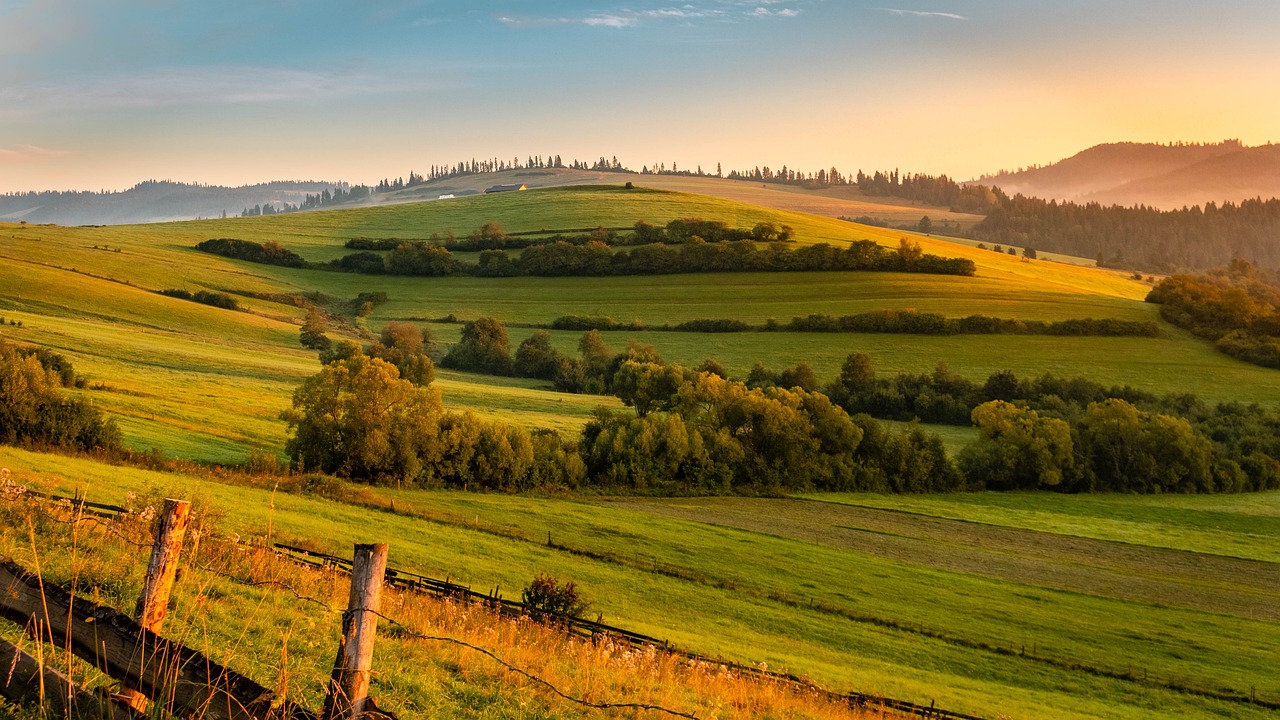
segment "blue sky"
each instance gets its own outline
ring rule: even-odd
[[[836,166],[846,171],[896,167],[968,178],[986,171],[1053,161],[1100,142],[1240,139],[1252,145],[1280,139],[1280,2],[1261,0],[1042,3],[1011,0],[701,0],[671,3],[646,0],[305,2],[188,2],[184,0],[0,0],[0,192],[44,188],[123,188],[147,177],[229,184],[278,179],[338,179],[366,183],[465,158],[559,154],[567,159],[617,155],[628,166],[677,162],[683,167]]]

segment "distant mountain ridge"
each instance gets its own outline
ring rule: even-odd
[[[285,205],[300,205],[308,194],[317,195],[326,190],[349,187],[342,182],[302,181],[277,181],[237,187],[230,187],[149,180],[124,191],[100,192],[78,191],[52,191],[0,194],[0,221],[78,225],[88,224],[107,225],[183,220],[239,215],[245,208],[268,205],[278,209]]]
[[[1007,193],[1082,203],[1096,202],[1106,205],[1142,205],[1164,209],[1224,202],[1239,202],[1246,199],[1280,197],[1280,145],[1245,146],[1237,140],[1228,140],[1221,143],[1187,144],[1112,143],[1095,146],[1051,165],[983,176],[975,182],[997,186]]]

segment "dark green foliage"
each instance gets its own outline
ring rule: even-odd
[[[159,291],[159,294],[174,298],[192,301],[223,309],[238,310],[239,306],[237,300],[230,295],[202,290],[194,293],[181,289],[167,289]]]
[[[452,347],[441,363],[446,367],[498,375],[510,375],[512,368],[509,338],[505,326],[499,321],[491,317],[483,317],[464,325],[459,343]]]
[[[579,617],[587,610],[587,603],[580,595],[574,582],[569,580],[561,583],[555,578],[544,574],[536,577],[522,592],[522,601],[531,617],[538,620]]]
[[[696,319],[683,322],[673,327],[673,330],[684,332],[722,333],[747,331],[753,328],[748,324],[737,319]]]
[[[482,250],[477,264],[471,273],[480,277],[513,277],[520,274],[520,269],[504,250]]]
[[[559,355],[552,346],[550,334],[544,330],[536,330],[533,335],[521,343],[516,352],[514,367],[515,375],[550,380],[554,378],[557,372]]]
[[[383,257],[373,252],[365,251],[346,255],[334,262],[336,269],[346,272],[377,275],[386,273],[386,267]]]
[[[619,322],[610,317],[604,316],[561,316],[552,321],[550,329],[583,331],[590,330],[614,330],[627,329],[638,330],[643,328],[634,323],[628,325]]]
[[[376,239],[360,237],[350,239],[345,242],[344,246],[349,249],[369,251],[386,251],[393,250],[404,241],[394,238],[382,238]]]
[[[797,317],[776,329],[797,332],[891,333],[937,335],[974,334],[1034,334],[1038,335],[1159,337],[1160,331],[1156,323],[1149,321],[1131,321],[1115,319],[1072,319],[1060,321],[1024,321],[976,315],[959,318],[947,318],[940,314],[906,310],[900,311],[887,309],[837,317],[823,314],[812,314],[806,317]]]
[[[721,362],[714,358],[707,358],[695,368],[696,372],[701,373],[708,373],[726,379],[729,377],[727,370]]]
[[[1125,207],[1055,202],[1020,196],[1012,198],[1000,195],[997,206],[968,234],[975,239],[1023,246],[1033,241],[1037,249],[1099,259],[1100,264],[1161,272],[1209,268],[1226,264],[1234,258],[1248,258],[1262,267],[1280,269],[1280,245],[1274,241],[1280,231],[1280,199],[1256,200],[1163,211],[1148,207]]]
[[[239,309],[238,303],[236,299],[226,294],[207,291],[202,290],[195,293],[192,298],[196,302],[223,309],[235,310]]]
[[[920,441],[924,448],[912,448],[910,439],[897,454],[887,433],[866,449],[861,446],[867,426],[876,426],[868,417],[860,425],[822,395],[798,389],[752,388],[709,374],[693,374],[674,366],[664,367],[628,362],[616,377],[626,396],[638,408],[635,416],[601,410],[583,433],[582,450],[591,481],[606,488],[653,493],[704,494],[905,488],[920,490],[954,489],[960,485],[957,471],[932,466],[936,460],[949,467],[938,440],[935,453],[929,451],[927,439]],[[646,399],[647,412],[641,412],[640,396]]]
[[[450,275],[460,271],[462,267],[445,248],[417,241],[401,243],[385,257],[385,273],[393,275],[422,276],[439,276]]]
[[[100,410],[83,400],[65,398],[60,391],[68,375],[74,380],[74,370],[57,354],[37,351],[0,342],[0,443],[56,447],[75,450],[99,450],[118,451],[121,447],[121,434],[112,420],[104,418]]]
[[[328,350],[331,344],[330,340],[325,334],[327,327],[327,320],[322,312],[317,308],[313,307],[308,311],[308,315],[300,330],[300,343],[303,347],[323,351]]]
[[[349,340],[343,340],[336,343],[332,343],[327,349],[323,350],[319,354],[319,359],[322,364],[327,365],[332,363],[344,361],[356,356],[363,354],[363,349],[359,343]]]
[[[981,387],[939,364],[933,375],[903,375],[877,380],[867,355],[853,354],[846,360],[839,379],[825,389],[832,400],[850,412],[891,419],[978,425],[982,438],[964,450],[959,459],[971,486],[995,489],[1025,489],[1048,488],[1070,492],[1236,492],[1280,487],[1280,414],[1254,406],[1226,405],[1208,408],[1190,394],[1159,398],[1126,386],[1109,388],[1081,378],[1063,378],[1047,374],[1021,382],[1010,370],[993,373]]]
[[[220,238],[203,241],[196,245],[196,249],[225,257],[259,263],[298,268],[304,267],[305,263],[301,256],[286,249],[279,242],[271,241],[260,243],[237,239]]]
[[[844,271],[849,270],[890,271],[959,275],[973,275],[976,267],[972,261],[961,258],[946,258],[920,253],[918,247],[890,251],[871,241],[853,241],[843,250],[823,243],[792,249],[780,243],[763,245],[748,239],[732,241],[706,242],[697,236],[683,245],[651,244],[612,253],[604,243],[594,241],[581,245],[558,242],[528,248],[522,252],[518,264],[523,274],[542,276],[632,275],[719,272]]]

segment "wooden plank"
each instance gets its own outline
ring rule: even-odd
[[[107,696],[86,692],[64,675],[13,644],[0,639],[0,696],[18,704],[37,705],[50,716],[71,718],[75,720],[136,720],[136,716],[125,707],[113,701]]]
[[[273,712],[274,692],[178,643],[171,642],[146,629],[127,616],[111,608],[98,605],[42,581],[7,558],[0,558],[0,616],[22,625],[30,632],[37,627],[57,638],[69,638],[72,653],[152,699],[168,713],[183,717],[210,720],[255,720],[259,718],[288,716],[310,718],[315,716],[289,703]]]

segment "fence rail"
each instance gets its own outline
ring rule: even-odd
[[[961,720],[984,720],[975,716],[896,699],[858,692],[840,693],[822,688],[801,677],[695,653],[672,646],[669,641],[585,618],[559,617],[558,621],[569,633],[586,638],[606,636],[634,647],[653,646],[687,659],[717,665],[741,674],[798,686],[859,707],[882,707],[922,717]],[[503,598],[497,591],[479,592],[466,585],[430,577],[409,570],[387,567],[384,583],[403,590],[481,603],[505,615],[514,616],[530,614],[530,608],[523,602]],[[352,560],[287,544],[276,543],[269,548],[282,557],[307,566],[351,574]],[[30,494],[57,502],[69,502],[84,511],[101,517],[112,518],[128,513],[126,508],[109,504],[89,502],[81,498],[34,492]],[[1202,690],[1153,681],[1158,685],[1211,698],[1261,706],[1270,709],[1280,709],[1280,704],[1264,700],[1251,693],[1247,695]],[[1147,681],[1145,670],[1142,677],[1094,669],[1093,674],[1141,683]],[[1087,671],[1091,668],[1072,666]]]

